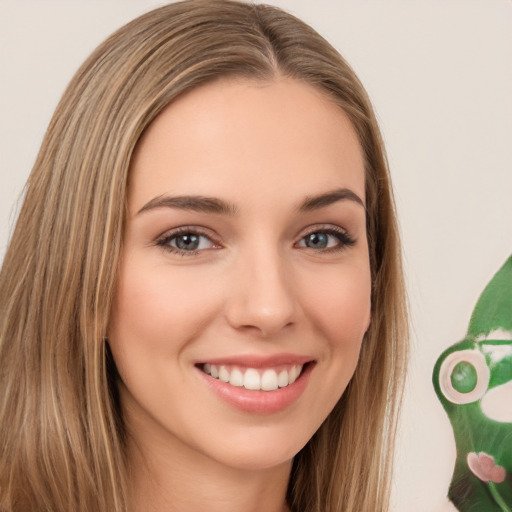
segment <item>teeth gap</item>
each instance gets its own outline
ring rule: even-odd
[[[260,369],[248,368],[243,371],[235,367],[230,370],[223,365],[214,365],[207,363],[197,365],[203,372],[217,379],[236,387],[242,387],[252,390],[256,390],[273,391],[287,386],[294,383],[303,372],[309,363],[302,365],[293,365],[288,369],[284,369],[277,371],[271,368],[267,369]]]

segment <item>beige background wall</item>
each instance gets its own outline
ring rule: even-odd
[[[512,2],[506,0],[354,1],[268,0],[302,17],[333,43],[355,68],[373,99],[387,144],[401,220],[412,314],[414,348],[397,459],[394,500],[396,512],[427,512],[452,510],[445,498],[454,459],[454,444],[449,423],[434,394],[431,382],[432,365],[444,348],[462,339],[473,307],[480,291],[512,251],[512,16]],[[44,131],[58,99],[74,71],[96,45],[116,28],[139,14],[163,3],[151,0],[0,0],[0,256],[4,253],[16,201],[33,162]]]

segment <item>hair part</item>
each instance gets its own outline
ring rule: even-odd
[[[0,511],[82,512],[91,511],[126,512],[127,480],[123,424],[115,383],[115,368],[105,340],[121,255],[130,160],[138,139],[156,116],[179,95],[210,81],[229,76],[268,81],[280,74],[308,83],[324,93],[348,115],[357,133],[365,156],[367,221],[372,279],[372,320],[364,340],[357,369],[341,400],[308,444],[295,458],[287,498],[291,509],[298,512],[387,511],[394,439],[407,353],[407,323],[398,229],[384,148],[371,104],[356,75],[335,49],[306,24],[275,7],[219,0],[195,0],[168,5],[145,14],[123,27],[101,44],[80,68],[65,91],[49,126],[25,190],[25,198],[0,274],[0,432]]]

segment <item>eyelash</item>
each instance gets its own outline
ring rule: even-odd
[[[212,238],[211,234],[204,231],[197,227],[187,226],[183,226],[166,233],[157,239],[156,245],[168,252],[182,256],[192,256],[198,254],[205,249],[185,250],[169,245],[172,240],[184,235],[194,235],[199,237],[206,238],[213,244],[214,248],[218,248],[220,247]]]
[[[339,243],[333,247],[318,249],[308,248],[316,252],[328,253],[339,252],[355,245],[356,241],[348,232],[341,228],[334,226],[325,227],[317,226],[307,232],[301,237],[300,242],[306,239],[306,237],[316,234],[322,234],[335,237]]]
[[[206,238],[213,244],[213,248],[220,248],[220,245],[213,240],[211,234],[204,231],[197,227],[187,226],[183,226],[166,233],[156,240],[156,245],[168,252],[182,256],[195,256],[206,249],[184,250],[170,245],[171,241],[183,235],[194,235],[199,237]],[[299,243],[304,241],[309,236],[316,234],[321,234],[335,237],[339,243],[333,247],[329,247],[321,249],[316,249],[305,246],[299,246],[316,252],[329,253],[341,251],[353,246],[357,241],[343,229],[332,226],[327,227],[316,227],[303,234],[298,242],[293,246],[298,246]]]

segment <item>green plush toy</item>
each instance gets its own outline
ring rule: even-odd
[[[493,393],[512,387],[512,255],[493,278],[482,293],[474,309],[466,336],[462,341],[450,347],[438,358],[433,373],[433,382],[437,395],[448,415],[454,432],[457,454],[454,471],[448,496],[460,512],[512,512],[512,400],[502,400],[497,408],[495,402],[492,408],[486,406]]]

